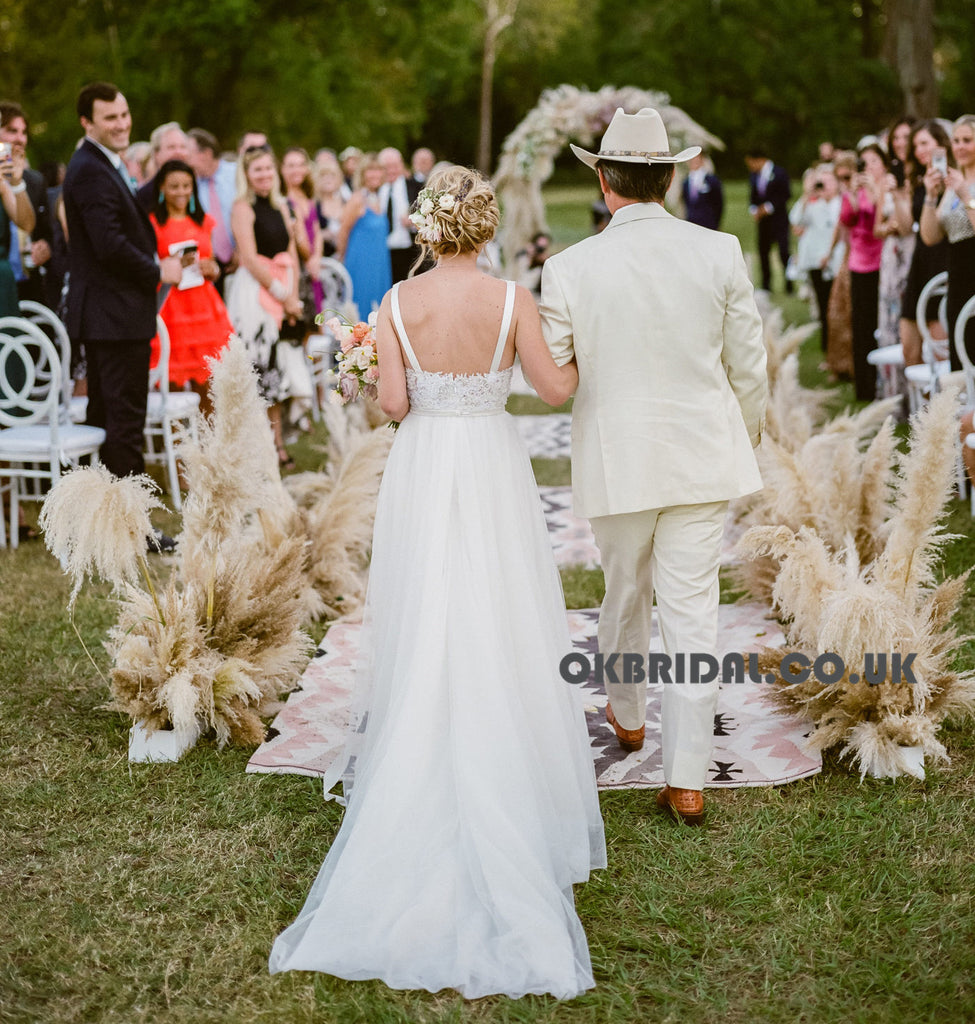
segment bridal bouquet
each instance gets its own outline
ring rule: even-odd
[[[375,333],[376,313],[371,313],[367,322],[352,323],[344,318],[336,316],[326,320],[322,314],[316,319],[326,327],[339,342],[341,351],[337,366],[338,384],[329,396],[334,404],[345,405],[363,396],[374,400],[378,398],[378,383],[379,375]]]

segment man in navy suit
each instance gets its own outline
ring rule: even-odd
[[[681,190],[685,211],[685,220],[715,230],[719,229],[724,207],[723,191],[720,179],[708,167],[703,155],[699,154],[688,160],[688,173],[682,184]]]
[[[790,228],[788,217],[791,190],[788,174],[783,168],[773,163],[762,148],[753,148],[746,153],[745,161],[750,173],[750,198],[749,213],[756,222],[758,230],[758,247],[762,279],[762,289],[771,290],[770,252],[774,245],[778,250],[784,275],[789,258]],[[786,278],[786,292],[792,292],[792,282]]]
[[[182,262],[175,256],[156,261],[156,237],[148,217],[136,201],[121,155],[128,145],[132,121],[125,97],[110,83],[92,83],[81,90],[76,108],[86,136],[70,161],[62,190],[70,243],[70,279],[66,326],[71,337],[84,345],[87,361],[88,396],[87,423],[105,428],[106,439],[100,451],[102,463],[119,477],[143,472],[143,432],[147,405],[150,343],[156,332],[156,295],[158,283],[179,284]]]

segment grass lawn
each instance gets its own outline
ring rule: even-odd
[[[129,765],[126,758],[127,720],[104,709],[108,663],[101,644],[114,612],[104,588],[85,589],[74,618],[96,669],[65,616],[69,584],[39,542],[0,554],[0,792],[0,1023],[5,1024],[249,1024],[469,1022],[812,1024],[975,1021],[975,731],[969,721],[942,730],[953,763],[931,767],[926,780],[860,781],[844,763],[829,757],[820,776],[779,788],[729,790],[709,794],[709,827],[685,830],[654,812],[651,792],[621,791],[601,795],[611,865],[576,890],[578,909],[589,938],[597,989],[567,1005],[548,998],[464,1000],[454,993],[391,992],[378,982],[351,983],[307,974],[267,975],[266,962],[272,939],[297,913],[340,821],[340,807],[323,802],[318,782],[295,776],[244,775],[248,751],[218,750],[205,740],[176,766]],[[586,232],[591,191],[558,189],[548,208],[557,245]],[[953,503],[945,570],[955,574],[975,564],[975,527],[965,504]],[[574,608],[599,603],[600,573],[563,572],[567,601]],[[729,228],[739,225],[746,247],[753,245],[748,223],[730,213],[745,204],[743,183],[728,184]],[[322,436],[317,434],[294,446],[301,469],[320,465]],[[566,460],[535,460],[540,483],[567,483]],[[802,352],[803,383],[822,384],[815,337]],[[975,587],[971,582],[960,628],[975,634]],[[791,301],[789,319],[806,319],[804,303]],[[517,412],[539,412],[532,399],[518,399]],[[975,640],[962,652],[965,663],[975,663]]]

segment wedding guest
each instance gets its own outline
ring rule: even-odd
[[[105,428],[106,438],[100,453],[102,463],[116,476],[138,475],[144,471],[143,432],[146,416],[151,339],[156,333],[156,294],[159,283],[178,284],[182,275],[181,259],[172,256],[156,260],[156,239],[148,217],[136,200],[121,157],[129,145],[132,120],[126,99],[114,84],[98,82],[86,85],[79,94],[76,108],[86,137],[69,162],[63,189],[70,257],[70,280],[66,325],[71,339],[84,342],[88,386],[87,423]],[[173,541],[157,533],[147,541],[149,551],[172,549]]]
[[[360,170],[360,183],[345,207],[337,246],[339,258],[343,260],[352,280],[354,300],[358,307],[360,317],[365,319],[373,309],[378,307],[393,282],[389,249],[387,245],[388,223],[380,192],[385,176],[384,168],[373,154],[364,156]]]
[[[302,147],[292,147],[284,151],[281,163],[281,176],[285,197],[293,220],[296,246],[300,267],[299,297],[306,308],[306,323],[310,322],[311,315],[321,310],[323,290],[319,277],[320,273],[323,243],[315,198],[315,188],[309,156]]]
[[[724,204],[722,184],[709,161],[702,152],[688,161],[688,172],[681,185],[681,194],[685,211],[685,219],[693,223],[716,230],[720,228]]]
[[[193,168],[196,175],[200,202],[204,211],[210,215],[214,221],[212,232],[213,254],[220,268],[220,275],[215,283],[222,297],[225,276],[236,269],[236,252],[230,225],[232,205],[236,195],[236,168],[234,163],[221,157],[219,142],[213,134],[203,128],[193,128],[188,132],[190,155],[188,162]]]
[[[138,189],[151,177],[149,170],[152,152],[151,146],[148,141],[138,141],[130,145],[123,155],[123,160],[130,179]]]
[[[923,287],[932,277],[947,270],[948,258],[948,241],[943,238],[933,246],[927,244],[919,230],[926,194],[923,179],[936,149],[946,155],[950,146],[948,135],[937,120],[927,120],[916,125],[911,135],[907,168],[908,183],[911,189],[911,205],[902,226],[910,226],[915,235],[915,246],[902,299],[900,333],[905,365],[919,364],[923,361],[922,338],[916,321],[918,300]],[[927,311],[927,326],[933,339],[943,341],[947,339],[935,307]]]
[[[856,399],[869,402],[876,398],[877,373],[867,360],[867,355],[876,345],[875,333],[878,321],[880,263],[884,241],[875,234],[877,206],[881,199],[884,178],[887,173],[886,156],[878,143],[870,143],[859,151],[858,173],[854,179],[851,190],[842,196],[841,221],[850,229],[849,260],[851,288],[853,361],[853,378]]]
[[[411,169],[413,180],[421,185],[425,183],[431,173],[436,162],[434,154],[432,150],[426,147],[421,147],[414,152],[411,159]]]
[[[296,387],[303,393],[306,382],[292,379],[293,364],[286,341],[279,341],[283,322],[287,319],[293,325],[301,319],[303,311],[298,295],[298,261],[291,216],[281,192],[276,163],[270,147],[265,144],[245,149],[238,162],[237,179],[238,195],[232,207],[231,226],[238,247],[239,267],[227,283],[227,308],[236,331],[243,341],[258,372],[262,394],[270,402],[268,411],[281,468],[292,469],[294,463],[285,446],[282,419],[282,406]]]
[[[828,308],[833,279],[838,271],[843,259],[843,245],[833,246],[833,237],[839,218],[841,201],[837,181],[831,164],[807,170],[803,177],[803,194],[790,211],[790,221],[797,239],[796,259],[799,270],[808,277],[815,296],[820,323],[821,350],[825,353],[828,348]]]
[[[754,146],[746,153],[745,161],[748,168],[750,185],[749,214],[757,225],[758,249],[761,271],[761,288],[767,291],[771,291],[771,275],[770,254],[773,247],[777,248],[784,276],[789,260],[789,231],[788,208],[791,192],[788,174],[783,168],[773,163],[763,148]],[[788,294],[793,291],[793,282],[786,277],[785,289]]]
[[[386,179],[380,191],[380,199],[384,208],[388,226],[387,244],[389,248],[393,282],[405,280],[419,255],[419,248],[415,241],[415,230],[410,218],[412,206],[420,190],[420,184],[407,175],[402,156],[399,151],[391,146],[380,151],[378,159],[383,168]]]
[[[955,326],[962,307],[975,293],[975,115],[965,114],[954,122],[951,134],[951,149],[955,166],[949,166],[944,170],[932,159],[923,179],[926,192],[920,223],[922,240],[932,246],[946,237],[948,242],[947,269],[948,274],[946,305],[950,359],[952,369],[958,371],[962,369],[955,345]],[[965,344],[969,360],[975,362],[975,325],[970,320],[965,333]]]
[[[265,132],[254,130],[247,130],[241,134],[238,141],[237,149],[238,157],[242,156],[245,151],[251,149],[257,149],[263,146],[268,146],[268,139]]]
[[[22,107],[10,101],[1,101],[0,106],[0,143],[7,143],[18,162],[22,160],[21,179],[25,186],[28,200],[34,212],[34,225],[29,231],[12,224],[9,231],[8,256],[17,284],[19,298],[47,304],[49,299],[46,281],[47,267],[52,255],[52,228],[48,200],[46,181],[41,173],[29,167],[26,157],[26,149],[29,142],[29,121]]]
[[[27,185],[23,177],[27,162],[23,153],[16,154],[11,150],[0,155],[0,316],[19,316],[19,300],[15,273],[10,261],[11,241],[19,230],[29,234],[35,227],[35,212],[27,193]]]
[[[343,172],[345,186],[351,191],[355,188],[360,177],[360,165],[364,155],[361,150],[354,146],[349,146],[342,150],[338,157]]]
[[[200,411],[208,417],[212,409],[208,388],[210,369],[207,360],[219,356],[233,330],[225,307],[213,284],[221,272],[213,254],[211,238],[215,219],[203,210],[192,168],[181,160],[171,160],[163,164],[156,176],[160,191],[156,207],[150,215],[156,235],[159,256],[163,258],[179,252],[182,244],[191,243],[197,246],[196,262],[184,270],[180,285],[167,291],[160,312],[170,337],[169,382],[176,389],[188,384],[200,397]]]
[[[335,257],[346,201],[343,194],[345,188],[341,170],[336,157],[333,154],[330,160],[319,161],[316,179],[316,200],[319,228],[322,240],[322,256]]]
[[[902,300],[915,244],[915,237],[910,212],[911,199],[909,185],[906,180],[906,166],[909,154],[912,120],[900,119],[888,131],[888,158],[889,172],[882,180],[876,211],[874,228],[876,235],[884,241],[881,253],[878,293],[878,310],[877,343],[880,347],[899,344]]]
[[[831,380],[852,380],[853,372],[852,313],[849,261],[849,230],[840,219],[835,228],[830,250],[830,260],[837,251],[842,253],[840,265],[835,274],[830,292],[827,314],[828,337],[826,359],[821,368],[827,370]],[[834,171],[841,198],[851,190],[857,167],[856,152],[837,150],[834,157]]]
[[[156,127],[150,135],[151,156],[148,167],[152,177],[139,186],[136,193],[137,200],[148,213],[156,206],[159,188],[156,175],[160,167],[169,160],[177,159],[187,163],[190,153],[190,143],[185,133],[177,122],[171,121]]]

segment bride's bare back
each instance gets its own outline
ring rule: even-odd
[[[400,285],[399,306],[408,338],[423,371],[459,374],[480,374],[489,372],[503,315],[506,282],[486,275],[476,267],[476,253],[464,253],[440,260],[435,268]],[[557,367],[545,344],[535,301],[525,287],[517,286],[513,318],[500,363],[502,369],[512,366],[516,352],[538,395],[548,404],[559,405],[574,393],[579,378],[574,362]],[[380,404],[387,414],[399,421],[410,410],[405,377],[406,360],[391,315],[389,293],[383,300],[377,323],[377,338],[380,378]]]
[[[481,374],[489,371],[497,343],[505,303],[506,282],[489,276],[475,269],[437,266],[434,270],[402,283],[399,292],[399,303],[405,329],[420,366],[426,371],[459,374]],[[515,352],[517,325],[514,321],[499,366],[503,369],[513,364]]]

